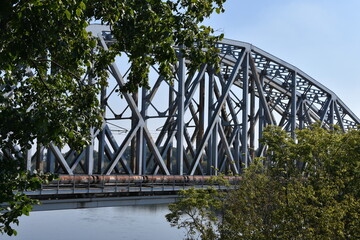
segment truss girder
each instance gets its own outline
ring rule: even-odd
[[[265,147],[259,142],[265,125],[277,125],[294,134],[296,128],[304,128],[317,121],[327,128],[331,128],[335,123],[344,131],[360,124],[359,118],[331,91],[297,68],[248,43],[226,39],[217,44],[221,61],[219,73],[208,64],[203,64],[196,73],[186,72],[186,61],[177,48],[179,60],[173,68],[174,74],[171,82],[166,81],[159,75],[158,66],[152,66],[150,73],[150,90],[140,89],[134,94],[118,93],[117,89],[125,84],[130,66],[124,61],[118,60],[109,66],[110,73],[109,86],[103,89],[100,98],[104,112],[104,124],[102,129],[92,130],[92,145],[78,153],[69,149],[61,149],[52,144],[47,147],[34,147],[39,151],[26,151],[27,167],[30,171],[36,169],[67,175],[81,174],[92,175],[111,175],[115,174],[140,175],[215,175],[220,172],[229,173],[240,173],[255,157],[264,155]],[[106,29],[98,32],[99,46],[106,50],[111,43],[116,41]]]

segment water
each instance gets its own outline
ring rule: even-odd
[[[33,212],[28,216],[21,217],[20,222],[20,226],[17,227],[18,235],[14,237],[2,236],[0,234],[0,239],[11,240],[19,239],[20,240],[70,240],[74,239],[81,240],[118,240],[122,239],[131,240],[145,239],[168,240],[179,240],[184,238],[184,231],[171,226],[166,220],[165,215],[169,212],[166,205],[147,205],[145,206],[128,206],[101,208],[48,211],[37,212]]]

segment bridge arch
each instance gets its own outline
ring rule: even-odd
[[[157,66],[152,66],[150,74],[150,89],[140,89],[136,94],[119,94],[116,90],[125,83],[128,69],[126,61],[119,59],[109,67],[110,76],[108,88],[102,90],[100,98],[105,114],[103,129],[92,129],[93,143],[80,153],[67,149],[60,150],[57,146],[39,147],[35,153],[27,153],[27,166],[29,170],[40,167],[44,172],[53,172],[65,175],[159,175],[215,175],[222,172],[240,173],[242,168],[247,166],[253,158],[264,154],[264,147],[259,142],[265,125],[278,125],[292,134],[296,128],[304,128],[317,121],[327,128],[335,124],[340,126],[343,131],[360,124],[359,118],[338,98],[336,94],[294,66],[248,43],[227,39],[216,44],[220,51],[221,67],[219,73],[204,63],[196,73],[189,74],[186,70],[186,59],[180,58],[174,69],[173,83],[166,82],[158,73]],[[115,41],[106,26],[92,26],[90,30],[99,37],[100,46],[106,49],[109,44]]]

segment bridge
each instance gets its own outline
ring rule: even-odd
[[[88,208],[113,206],[136,205],[159,204],[172,203],[179,197],[177,192],[191,188],[200,189],[205,189],[210,187],[220,190],[227,190],[232,189],[241,182],[241,177],[229,176],[222,176],[229,184],[222,184],[208,176],[152,176],[122,175],[100,176],[94,176],[75,175],[71,176],[62,176],[48,184],[41,185],[41,188],[34,191],[23,192],[33,198],[40,200],[42,204],[33,206],[33,211],[37,211],[67,209]]]
[[[104,123],[102,129],[91,129],[92,143],[79,153],[67,147],[61,149],[53,144],[46,146],[36,145],[26,153],[27,170],[32,171],[36,170],[59,174],[61,178],[35,193],[28,193],[41,198],[52,195],[57,198],[61,196],[109,196],[114,193],[124,192],[143,193],[166,192],[173,193],[185,186],[204,185],[204,181],[199,184],[197,176],[214,176],[220,173],[229,174],[239,174],[256,157],[264,156],[267,147],[259,143],[264,127],[268,125],[277,125],[295,136],[294,130],[305,128],[315,122],[320,122],[325,129],[337,124],[343,132],[360,124],[360,119],[329,89],[294,66],[248,43],[225,39],[215,45],[220,51],[221,64],[220,72],[216,72],[210,65],[204,64],[195,73],[189,74],[186,68],[187,59],[182,58],[180,54],[178,62],[174,68],[172,82],[166,81],[158,73],[158,66],[152,66],[150,73],[150,89],[143,88],[132,94],[126,93],[119,94],[118,89],[125,84],[129,67],[125,53],[109,66],[109,86],[103,88],[99,97],[104,114]],[[99,38],[99,47],[107,50],[109,45],[115,42],[108,27],[100,25],[91,25],[88,30]],[[153,180],[154,175],[163,179]]]

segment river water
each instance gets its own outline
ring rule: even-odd
[[[0,239],[11,240],[19,239],[20,240],[116,240],[120,240],[124,239],[129,240],[147,239],[166,240],[179,240],[184,238],[184,231],[171,226],[166,220],[165,215],[169,212],[166,205],[145,205],[143,206],[129,206],[97,208],[65,210],[47,211],[31,212],[30,216],[23,216],[20,220],[20,225],[16,228],[18,235],[14,237],[2,236],[0,234]]]

